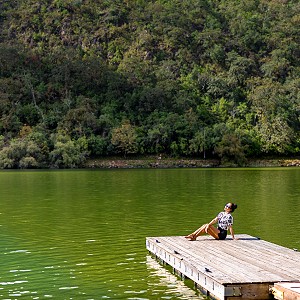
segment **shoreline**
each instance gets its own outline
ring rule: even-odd
[[[159,169],[174,168],[231,168],[243,167],[245,168],[264,167],[300,167],[300,158],[293,158],[263,159],[249,159],[244,166],[238,166],[234,164],[221,164],[220,160],[214,159],[192,159],[182,158],[178,159],[172,158],[162,158],[158,157],[146,158],[117,158],[113,157],[115,158],[90,159],[84,164],[83,168],[106,169],[110,169],[114,168],[119,169],[135,169],[139,168],[144,169],[151,169],[155,168]]]

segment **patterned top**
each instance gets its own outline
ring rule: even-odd
[[[218,219],[218,227],[224,230],[228,230],[228,227],[233,225],[233,218],[231,214],[230,213],[220,212],[217,217]]]

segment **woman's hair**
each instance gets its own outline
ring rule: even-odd
[[[231,212],[234,212],[235,209],[237,209],[237,204],[231,203]]]

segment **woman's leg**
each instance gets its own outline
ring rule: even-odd
[[[216,239],[219,239],[219,235],[218,235],[220,232],[217,228],[211,225],[209,225],[206,230],[206,234],[207,233]]]
[[[208,234],[212,236],[216,239],[219,239],[218,232],[219,234],[219,230],[212,225],[206,224],[203,225],[192,233],[184,237],[191,240],[196,240],[197,237],[201,235]]]
[[[206,230],[209,225],[208,224],[204,224],[192,233],[184,237],[189,239],[192,240],[196,240],[196,239],[198,236],[206,234],[207,232]]]

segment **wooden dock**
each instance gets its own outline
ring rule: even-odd
[[[181,236],[163,237],[150,237],[146,238],[146,249],[161,261],[173,267],[175,272],[191,279],[200,290],[210,297],[223,300],[252,299],[259,299],[300,300],[300,289],[295,288],[291,290],[291,288],[300,285],[300,252],[295,251],[245,234],[236,235],[240,240],[233,240],[229,238],[225,240],[216,240],[209,236],[204,236],[198,237],[196,241],[190,241]]]

